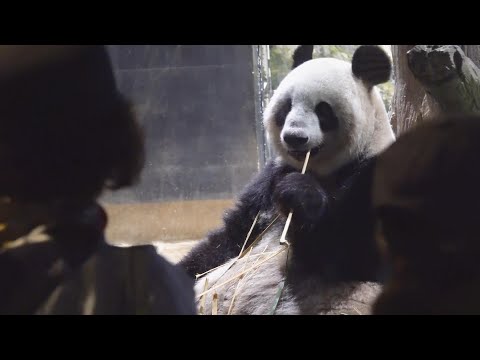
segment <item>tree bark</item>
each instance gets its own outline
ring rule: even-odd
[[[467,57],[463,51],[459,46],[453,45],[437,46],[439,45],[418,45],[407,52],[408,65],[415,78],[421,83],[427,93],[433,97],[444,113],[480,113],[480,71],[471,59]]]
[[[394,74],[395,88],[392,103],[391,121],[394,132],[399,136],[414,125],[439,112],[439,108],[434,99],[429,96],[421,84],[414,77],[409,68],[408,63],[407,52],[412,49],[415,45],[392,45],[392,51]]]
[[[474,63],[476,66],[480,68],[480,46],[478,45],[460,45],[461,49],[464,51],[465,55],[471,59]]]
[[[446,112],[480,112],[480,72],[477,66],[480,65],[480,45],[464,45],[460,46],[454,45],[441,46],[421,45],[392,45],[392,51],[394,70],[395,89],[392,104],[391,121],[397,137],[416,124],[422,122],[435,115]]]

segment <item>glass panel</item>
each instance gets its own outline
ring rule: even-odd
[[[147,159],[140,183],[136,187],[104,196],[102,200],[109,214],[107,237],[112,243],[123,245],[158,243],[160,251],[165,253],[171,259],[176,260],[197,240],[205,236],[207,232],[220,225],[224,210],[232,205],[234,197],[258,169],[263,145],[258,143],[257,112],[256,45],[110,45],[109,49],[114,66],[119,87],[134,103],[139,119],[145,128]]]

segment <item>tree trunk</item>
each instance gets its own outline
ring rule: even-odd
[[[439,108],[435,102],[426,92],[423,87],[415,78],[409,68],[408,63],[407,52],[412,49],[415,45],[392,45],[392,51],[395,87],[392,103],[392,108],[391,119],[394,132],[399,136],[415,124],[423,121],[430,116],[439,112]]]
[[[467,57],[459,46],[453,45],[446,45],[442,46],[434,45],[418,45],[407,52],[408,66],[415,77],[423,86],[426,91],[437,103],[443,112],[448,113],[480,113],[480,71],[470,58]]]
[[[476,66],[480,68],[480,46],[478,45],[460,45],[466,56],[470,58],[475,64]]]
[[[480,112],[480,71],[475,64],[480,64],[480,46],[476,45],[461,46],[451,45],[442,46],[424,45],[392,45],[392,52],[394,67],[395,90],[392,105],[392,125],[397,136],[401,134],[416,124],[426,120],[436,114],[448,112]],[[473,61],[466,55],[473,56]]]

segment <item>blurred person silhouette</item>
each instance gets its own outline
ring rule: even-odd
[[[140,246],[121,248],[110,246],[105,240],[104,233],[108,216],[96,200],[105,189],[115,190],[133,185],[141,172],[144,160],[143,137],[128,100],[117,90],[109,57],[105,46],[27,46],[0,46],[0,314],[195,314],[193,283],[180,268],[170,263],[157,254],[153,246]]]
[[[374,207],[377,215],[379,242],[391,266],[391,274],[373,307],[373,314],[437,315],[442,314],[480,314],[480,116],[468,115],[450,115],[417,126],[403,135],[379,157],[375,171],[373,194]]]

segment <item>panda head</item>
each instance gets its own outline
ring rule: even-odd
[[[275,91],[265,111],[264,122],[268,140],[279,155],[278,161],[284,162],[301,169],[307,152],[311,151],[308,169],[320,176],[326,176],[353,160],[376,155],[394,141],[394,137],[384,104],[375,86],[388,81],[391,75],[391,62],[388,56],[379,46],[361,45],[355,52],[351,63],[331,58],[312,59],[314,45],[301,45],[295,51],[293,58],[293,67]]]

